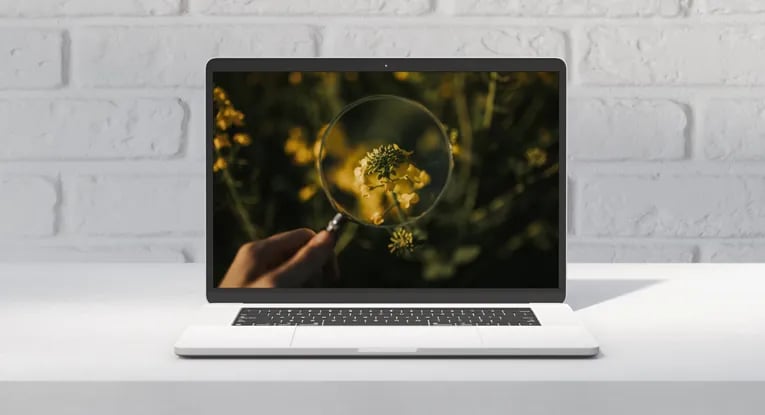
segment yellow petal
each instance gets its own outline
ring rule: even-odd
[[[233,135],[233,140],[239,144],[243,146],[247,146],[251,144],[252,141],[250,136],[248,134],[242,133],[237,133]]]
[[[301,72],[291,72],[288,77],[288,82],[292,85],[296,85],[301,83],[303,77]]]
[[[413,191],[414,190],[412,185],[411,182],[410,182],[406,180],[402,180],[397,182],[393,189],[393,191],[399,194],[409,193]]]
[[[226,147],[230,147],[230,142],[227,134],[219,134],[214,137],[213,142],[215,149],[220,149]]]
[[[220,157],[218,158],[217,158],[213,166],[213,171],[216,172],[227,168],[227,164],[226,160],[221,157]]]
[[[375,212],[371,217],[371,222],[372,220],[373,224],[378,225],[382,224],[384,221],[382,214],[379,212]]]
[[[303,201],[304,202],[310,199],[314,196],[317,191],[317,186],[313,184],[310,184],[303,187],[299,190],[298,195],[299,200]]]

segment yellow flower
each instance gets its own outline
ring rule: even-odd
[[[220,157],[218,157],[214,163],[213,167],[213,171],[216,172],[227,168],[228,164],[224,158]]]
[[[304,185],[298,192],[298,197],[300,201],[304,202],[312,198],[316,193],[318,189],[316,185],[314,184]]]
[[[390,252],[399,255],[405,255],[414,251],[416,245],[413,233],[403,228],[399,228],[394,231],[390,239],[388,246]]]
[[[252,140],[249,134],[243,133],[237,133],[233,135],[233,140],[239,144],[243,146],[247,146],[251,144]]]
[[[339,158],[346,158],[350,152],[355,151],[355,148],[350,147],[347,142],[347,136],[342,124],[335,124],[332,129],[330,134],[326,137],[324,153]],[[318,159],[321,142],[328,127],[328,124],[324,124],[316,133],[316,156]]]
[[[233,106],[225,91],[219,87],[214,87],[213,92],[213,99],[216,105],[217,109],[215,117],[215,125],[219,130],[224,131],[233,125],[240,126],[244,125],[244,114],[240,111],[236,110]]]
[[[311,163],[314,159],[314,153],[312,148],[308,144],[303,133],[303,129],[300,127],[292,127],[288,132],[288,136],[285,141],[284,150],[286,154],[291,155],[295,164],[304,165]]]
[[[305,140],[302,134],[302,128],[298,127],[293,127],[288,130],[288,136],[285,142],[284,150],[286,154],[291,154],[297,151],[301,146],[305,145]]]
[[[231,125],[240,126],[244,126],[244,114],[231,106],[222,106],[216,114],[216,126],[221,130],[227,130]]]
[[[384,221],[384,219],[382,213],[378,211],[377,211],[375,212],[374,212],[370,219],[374,225],[381,225]]]
[[[301,165],[305,165],[310,164],[313,160],[313,156],[312,152],[308,149],[303,148],[294,154],[293,159],[296,164]]]
[[[402,194],[398,196],[399,203],[403,209],[407,209],[411,207],[411,205],[415,204],[419,202],[419,196],[415,193],[405,193],[407,194]]]
[[[230,141],[229,140],[228,134],[219,134],[214,137],[213,142],[214,146],[216,150],[220,150],[221,148],[230,147],[231,145]]]
[[[400,81],[404,81],[408,79],[410,75],[410,73],[408,72],[394,72],[393,75],[396,80]]]
[[[397,144],[387,144],[378,147],[368,152],[358,161],[356,165],[345,170],[348,177],[347,181],[352,182],[354,187],[350,191],[359,196],[360,204],[366,208],[372,208],[373,218],[379,211],[375,207],[388,205],[384,212],[397,207],[401,210],[407,209],[419,202],[420,196],[415,192],[430,183],[430,177],[426,172],[419,169],[409,161],[409,156],[414,153],[401,149]]]
[[[301,72],[291,72],[288,76],[288,82],[292,85],[296,85],[301,83],[303,77]]]
[[[223,103],[228,100],[226,92],[220,87],[216,86],[213,90],[213,97],[215,101]]]
[[[394,192],[401,194],[409,193],[413,192],[414,188],[414,187],[411,181],[407,180],[401,180],[397,182],[392,190]]]
[[[541,166],[545,164],[547,160],[547,153],[543,149],[537,148],[531,148],[526,151],[526,158],[528,162],[532,167],[536,167]]]
[[[406,172],[408,178],[414,185],[414,189],[420,189],[429,184],[430,182],[430,176],[424,170],[420,170],[413,165],[409,165]]]
[[[362,183],[363,183],[363,176],[364,176],[362,167],[360,166],[353,168],[353,170],[354,176],[357,182]]]
[[[318,159],[321,148],[321,141],[319,140],[315,140],[313,147],[313,157],[314,159]]]

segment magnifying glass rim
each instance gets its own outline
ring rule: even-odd
[[[453,151],[452,146],[442,122],[426,107],[419,102],[399,96],[391,94],[373,94],[347,104],[328,124],[322,136],[318,156],[316,159],[316,167],[319,174],[322,189],[333,208],[339,213],[343,214],[348,220],[361,225],[376,228],[395,228],[411,224],[425,216],[440,202],[450,182],[452,176],[454,165]],[[382,99],[391,99],[400,101],[406,104],[415,106],[426,114],[434,121],[438,128],[448,151],[448,158],[449,162],[447,176],[443,186],[430,207],[416,217],[400,222],[393,224],[387,224],[375,225],[363,220],[357,218],[345,209],[338,205],[334,198],[330,193],[327,179],[324,170],[321,166],[321,162],[325,152],[325,145],[327,137],[337,123],[346,113],[360,105],[372,101],[384,100]]]

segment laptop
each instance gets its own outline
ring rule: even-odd
[[[174,345],[177,356],[593,356],[599,346],[564,300],[566,291],[566,196],[565,153],[566,66],[560,59],[317,59],[213,59],[206,66],[207,218],[206,237],[208,302]]]

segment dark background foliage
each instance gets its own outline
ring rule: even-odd
[[[415,233],[424,239],[413,255],[403,258],[388,253],[389,231],[351,224],[345,228],[337,247],[341,276],[339,287],[502,287],[527,288],[556,286],[559,229],[558,216],[559,191],[558,180],[558,79],[555,73],[381,73],[215,73],[213,83],[227,92],[232,105],[244,114],[244,125],[229,127],[227,134],[248,133],[252,142],[218,154],[227,160],[227,167],[214,174],[214,270],[217,282],[221,279],[239,246],[252,238],[260,238],[297,227],[323,228],[334,213],[322,190],[315,187],[318,182],[315,163],[296,162],[295,155],[285,151],[286,139],[300,129],[306,146],[313,153],[314,141],[322,128],[347,104],[372,94],[393,94],[420,102],[442,121],[454,144],[455,169],[444,196],[434,210],[416,224]],[[236,209],[234,196],[246,211],[252,232],[243,226],[241,209]]]

